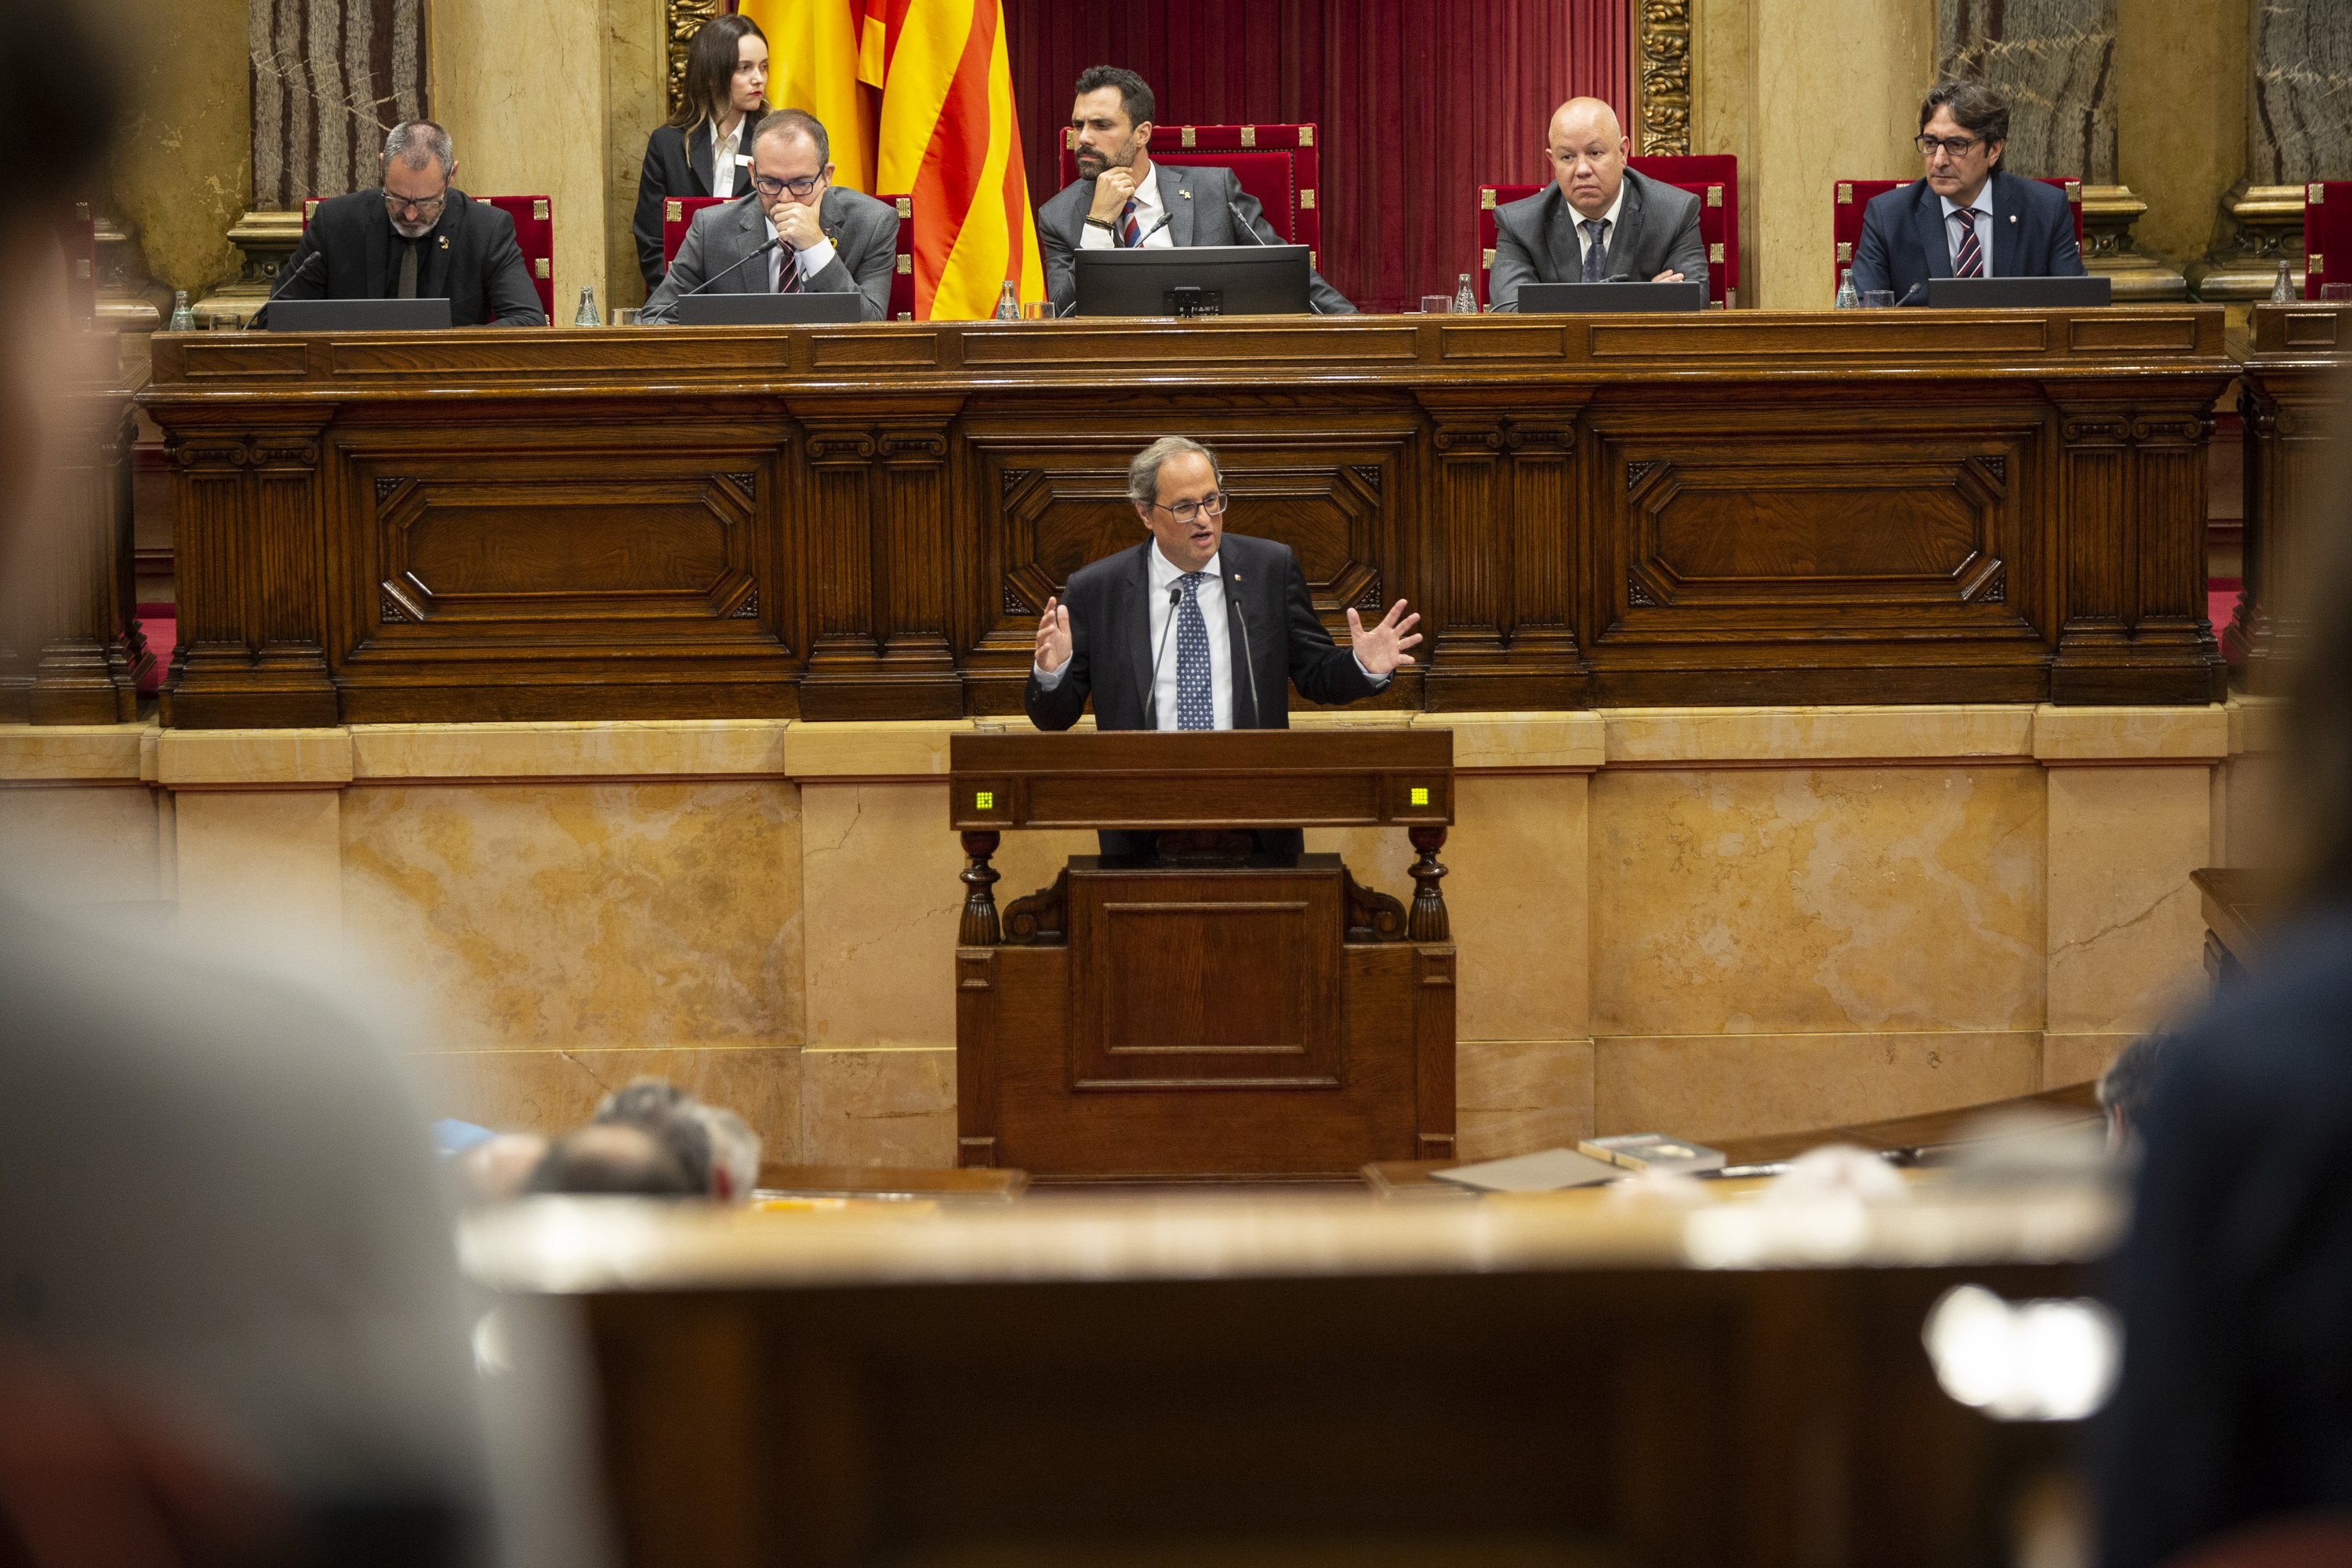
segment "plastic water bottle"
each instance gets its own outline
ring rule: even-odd
[[[1834,308],[1842,310],[1859,309],[1860,298],[1852,278],[1852,268],[1841,268],[1840,280],[1834,301]]]
[[[1452,313],[1478,314],[1478,303],[1471,274],[1465,272],[1459,275],[1457,289],[1452,306]]]
[[[1013,281],[1008,279],[1003,282],[993,318],[1000,321],[1018,321],[1023,319],[1021,308]]]
[[[572,324],[576,327],[597,327],[601,325],[601,320],[594,299],[593,287],[583,286],[581,291],[580,302]]]
[[[174,290],[173,305],[167,330],[174,332],[197,331],[198,327],[191,307],[187,290]]]
[[[2295,298],[2288,262],[2283,259],[2279,264],[2270,300],[2273,303],[2292,303]]]

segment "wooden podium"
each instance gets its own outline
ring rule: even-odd
[[[971,860],[956,963],[959,1163],[1020,1167],[1038,1180],[1276,1180],[1352,1176],[1367,1160],[1451,1158],[1454,1127],[1454,958],[1436,857],[1453,816],[1451,731],[1400,728],[1331,731],[1088,732],[956,735],[951,742],[951,821]],[[1259,855],[1247,829],[1402,826],[1419,852],[1412,907],[1360,885],[1336,855]],[[1159,830],[1159,856],[1073,856],[1050,888],[1013,902],[999,920],[991,862],[1005,829]]]

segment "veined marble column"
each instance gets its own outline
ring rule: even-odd
[[[2147,208],[2118,178],[2115,69],[2116,0],[1937,0],[1937,56],[1939,74],[1985,80],[2010,99],[2012,123],[2003,164],[2021,176],[2079,179],[2084,212],[2084,259],[2091,271],[2111,277],[2119,300],[2161,300],[2184,298],[2188,286],[2180,274],[2131,247],[2130,226]]]
[[[300,204],[305,197],[335,195],[376,184],[383,140],[394,124],[427,114],[426,0],[248,0],[247,29],[252,101],[254,205],[229,233],[247,258],[241,277],[200,303],[198,313],[215,322],[242,322],[267,299],[301,232]]]
[[[2339,0],[2258,0],[2249,6],[2249,68],[2246,130],[2247,175],[2222,199],[2222,212],[2236,228],[2231,242],[2190,269],[2200,300],[2242,300],[2269,298],[2282,260],[2288,265],[2295,295],[2303,291],[2302,218],[2305,186],[2315,182],[2352,179],[2352,11]]]

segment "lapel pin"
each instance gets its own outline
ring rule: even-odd
[[[443,235],[439,239],[439,248],[446,251],[449,248],[450,242],[448,237]]]
[[[2012,214],[2009,216],[2009,221],[2014,224],[2018,222],[2019,218],[2018,215]]]

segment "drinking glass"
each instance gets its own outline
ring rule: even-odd
[[[1895,307],[1896,296],[1893,289],[1867,289],[1861,292],[1861,304],[1864,309],[1890,309]]]
[[[1049,300],[1030,300],[1023,302],[1023,320],[1027,321],[1045,321],[1054,319],[1054,308]]]
[[[1428,294],[1421,297],[1420,307],[1422,312],[1427,314],[1436,314],[1450,313],[1453,302],[1452,296],[1442,294]]]

